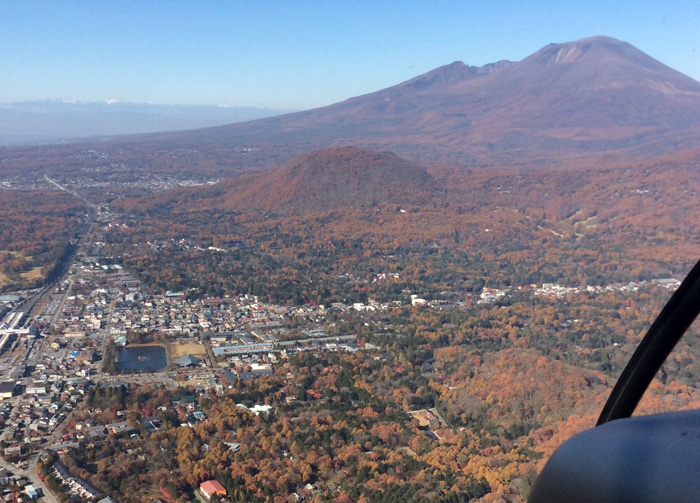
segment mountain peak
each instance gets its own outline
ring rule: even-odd
[[[439,85],[448,85],[472,79],[477,76],[476,69],[460,61],[456,61],[450,64],[444,65],[400,84],[398,87],[416,89],[422,89]]]
[[[541,64],[546,65],[573,63],[585,57],[599,61],[603,58],[608,58],[612,56],[627,59],[643,59],[655,61],[650,57],[627,43],[608,36],[593,36],[570,42],[549,44],[522,61],[535,61]]]
[[[344,146],[313,152],[297,157],[274,173],[270,178],[268,188],[273,187],[272,193],[276,193],[276,200],[271,208],[299,211],[322,210],[333,209],[344,206],[371,206],[381,203],[415,202],[434,187],[434,181],[424,168],[387,151],[375,152],[352,146]]]
[[[598,35],[594,36],[586,37],[568,43],[572,44],[589,43],[594,43],[614,45],[618,45],[622,44],[631,45],[627,43],[613,37],[605,35]]]
[[[494,63],[490,63],[479,67],[475,66],[470,66],[461,61],[456,61],[446,65],[441,66],[433,70],[418,76],[399,85],[399,87],[407,87],[415,89],[422,89],[437,86],[447,86],[468,81],[486,74],[489,74],[510,66],[513,62],[506,60],[501,60]]]
[[[684,87],[691,86],[694,80],[672,69],[630,44],[608,36],[596,36],[579,39],[575,41],[549,44],[520,62],[522,64],[536,64],[542,66],[567,65],[575,63],[585,68],[585,75],[581,75],[582,79],[603,73],[625,72],[634,80],[647,76],[656,79],[660,77],[664,80],[672,79],[685,82]]]
[[[570,156],[586,156],[615,151],[628,155],[633,152],[666,153],[683,145],[693,144],[700,135],[700,83],[670,68],[628,43],[606,36],[596,36],[547,46],[518,62],[503,61],[478,67],[456,61],[394,86],[321,108],[206,132],[208,139],[249,143],[290,145],[290,150],[278,159],[280,163],[289,159],[289,154],[351,143],[377,150],[391,150],[425,163],[450,162],[463,165],[531,162],[534,166],[546,162],[569,162]]]

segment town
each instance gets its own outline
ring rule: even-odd
[[[163,419],[157,415],[129,421],[123,412],[109,413],[95,405],[95,395],[136,385],[154,385],[170,390],[183,389],[183,394],[160,406],[160,413],[175,413],[181,427],[191,427],[207,420],[206,414],[198,408],[193,396],[210,391],[220,394],[237,383],[272,375],[292,355],[308,352],[341,352],[376,351],[381,349],[344,327],[346,318],[360,317],[373,333],[393,334],[395,330],[370,314],[387,312],[403,306],[440,310],[458,310],[497,303],[514,295],[561,298],[571,295],[595,295],[607,292],[635,292],[649,284],[675,291],[680,282],[672,278],[599,286],[524,285],[501,289],[484,287],[478,294],[466,293],[451,300],[427,300],[406,290],[404,301],[383,302],[371,299],[366,303],[288,306],[264,303],[255,296],[233,294],[201,298],[184,290],[153,296],[134,274],[101,254],[102,244],[93,231],[87,231],[65,274],[56,283],[37,290],[0,296],[0,371],[2,375],[0,417],[2,449],[0,483],[20,489],[27,499],[43,498],[50,503],[57,501],[50,485],[61,494],[108,503],[113,501],[88,482],[75,476],[56,458],[79,446],[81,441],[94,441],[109,435],[145,435],[161,429]],[[408,411],[419,424],[431,431],[445,426],[445,421],[435,408]],[[226,497],[220,484],[215,480],[202,482],[200,492],[206,502],[211,496]],[[239,407],[255,415],[270,413],[271,406],[263,402]],[[374,282],[399,275],[380,273],[374,276]],[[186,240],[177,244],[183,247],[199,246]],[[309,390],[311,398],[323,398],[317,391]],[[156,249],[160,244],[148,241],[145,245]],[[224,251],[203,249],[202,253]]]

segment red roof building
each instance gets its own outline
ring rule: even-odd
[[[209,500],[215,494],[224,495],[228,494],[225,489],[218,481],[214,480],[204,481],[200,486],[200,489],[203,495]]]

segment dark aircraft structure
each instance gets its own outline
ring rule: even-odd
[[[631,417],[644,392],[673,348],[700,312],[700,262],[698,262],[663,309],[645,336],[618,380],[598,420],[596,427],[576,435],[564,443],[550,458],[533,487],[528,503],[675,503],[700,501],[700,410]]]

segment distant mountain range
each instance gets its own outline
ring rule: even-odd
[[[175,130],[191,129],[228,124],[233,122],[246,121],[277,115],[284,112],[278,110],[260,109],[251,107],[205,106],[194,106],[143,104],[112,101],[90,102],[79,102],[71,100],[41,100],[35,101],[0,104],[0,145],[23,144],[98,136],[147,133]]]

